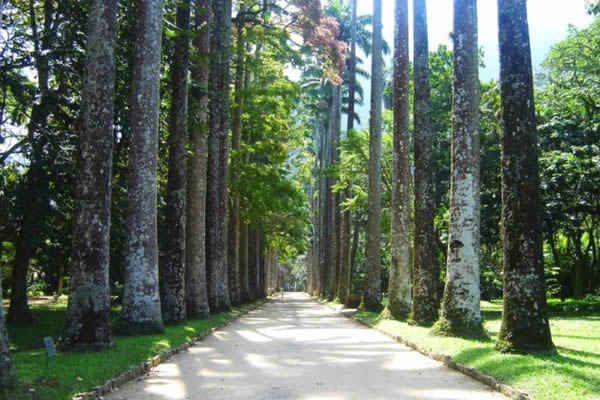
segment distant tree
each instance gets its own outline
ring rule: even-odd
[[[434,224],[435,202],[435,195],[433,181],[432,127],[431,114],[428,32],[426,5],[426,0],[414,0],[413,4],[414,54],[414,160],[415,164],[414,181],[414,215],[415,223],[413,269],[413,300],[411,314],[411,318],[418,323],[429,323],[435,321],[438,316],[438,288],[439,272],[436,261]]]
[[[388,292],[389,302],[388,309],[395,318],[405,318],[411,310],[411,279],[410,234],[410,191],[411,175],[409,163],[410,142],[409,127],[409,61],[408,6],[407,0],[395,0],[395,36],[394,59],[393,96],[393,143],[392,184],[391,261]]]
[[[374,0],[373,27],[372,65],[369,151],[368,208],[368,220],[366,249],[367,253],[365,287],[363,298],[363,305],[366,310],[379,311],[382,307],[381,301],[382,297],[381,290],[381,171],[381,143],[382,121],[383,69],[382,44],[382,7],[381,0]]]
[[[168,144],[169,148],[169,156],[166,215],[166,252],[164,262],[160,270],[160,288],[162,317],[165,323],[179,323],[186,319],[185,281],[186,227],[186,150],[188,111],[188,89],[191,0],[176,1],[176,21],[177,35],[175,39],[174,52],[171,67],[171,107],[170,111]]]
[[[0,307],[0,389],[11,386],[16,380],[16,374],[11,358],[8,336],[4,315],[4,307]],[[0,281],[0,299],[2,299],[2,291],[1,278]]]
[[[452,150],[447,277],[441,311],[441,318],[434,330],[452,335],[482,335],[482,326],[480,309],[479,264],[480,222],[480,200],[479,196],[480,178],[480,164],[478,122],[479,93],[477,31],[477,0],[454,0],[454,29],[452,37],[454,45],[453,62]]]
[[[548,291],[561,296],[583,297],[586,293],[594,293],[600,282],[600,270],[598,260],[600,208],[600,197],[597,192],[600,185],[600,172],[596,166],[596,161],[600,155],[600,149],[597,145],[600,141],[598,104],[600,104],[600,86],[596,84],[600,76],[600,72],[597,67],[600,60],[600,19],[596,18],[588,27],[579,29],[571,27],[565,39],[553,45],[542,65],[542,73],[538,76],[546,84],[536,92],[536,110],[538,117],[542,195],[544,234],[552,253],[552,267],[546,270],[549,274]]]
[[[538,153],[531,56],[526,4],[526,0],[498,0],[500,64],[501,117],[503,130],[502,149],[502,209],[504,276],[504,287],[502,323],[496,347],[502,351],[524,353],[534,351],[554,351],[547,314],[540,214],[541,206],[539,188]]]
[[[128,207],[127,224],[127,249],[123,298],[123,309],[119,328],[121,332],[129,334],[144,334],[162,332],[164,328],[161,313],[158,276],[157,215],[157,174],[160,64],[163,10],[162,0],[141,0],[140,4],[136,48],[134,58],[131,122],[131,137],[129,155]]]
[[[65,320],[65,329],[61,341],[66,348],[84,346],[106,346],[112,343],[109,284],[110,230],[113,136],[113,119],[115,84],[115,61],[117,0],[92,2],[89,9],[85,75],[83,81],[82,109],[81,116],[82,124],[80,133],[77,190],[77,201],[73,218],[74,222],[73,247],[69,299]]]
[[[210,31],[205,27],[210,25],[211,5],[211,0],[194,0],[194,36],[193,47],[196,60],[192,63],[191,72],[189,127],[190,153],[187,167],[188,171],[186,225],[186,257],[185,280],[186,309],[188,318],[206,318],[209,314],[208,295],[207,291],[205,247],[206,243],[205,227],[206,221],[206,181],[207,177],[206,162],[206,144],[208,112],[208,87],[209,71],[199,57],[205,57],[210,51]]]

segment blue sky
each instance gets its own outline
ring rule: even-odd
[[[585,0],[528,0],[528,13],[534,70],[538,68],[552,45],[566,37],[568,26],[573,25],[580,28],[589,25],[593,18],[585,12]],[[497,0],[478,0],[478,24],[479,46],[484,48],[486,67],[480,70],[480,79],[485,80],[497,79],[499,71],[497,28]],[[452,29],[453,5],[453,0],[428,0],[428,17],[429,45],[430,50],[435,50],[439,44],[446,44],[451,50],[452,44],[448,37]],[[392,47],[393,44],[394,12],[394,0],[383,0],[383,15],[384,37]],[[359,108],[363,127],[368,125],[369,82],[362,82],[365,92],[365,104]],[[358,14],[372,14],[372,0],[358,0]],[[412,2],[408,1],[411,14],[409,20],[412,20]],[[363,66],[370,69],[370,61]]]

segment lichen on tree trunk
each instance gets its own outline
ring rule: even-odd
[[[366,249],[366,269],[365,288],[362,305],[366,310],[377,311],[382,309],[381,278],[381,153],[382,113],[383,77],[382,36],[382,7],[381,0],[374,0],[372,54],[371,95],[369,150],[368,181],[368,213]]]
[[[85,346],[101,347],[112,344],[109,284],[111,194],[113,138],[113,122],[115,79],[115,59],[117,0],[103,1],[96,0],[91,3],[89,12],[85,70],[82,95],[82,127],[80,133],[78,160],[77,197],[73,218],[74,222],[70,288],[68,305],[65,317],[65,327],[61,340],[62,347],[67,349]]]
[[[131,137],[129,158],[127,236],[127,250],[123,298],[123,309],[118,331],[125,334],[146,334],[164,331],[162,318],[158,282],[157,211],[157,172],[160,62],[162,31],[163,4],[161,0],[141,0],[134,63],[131,120]]]
[[[410,231],[409,223],[410,215],[410,177],[409,154],[410,149],[409,128],[409,60],[408,35],[408,5],[407,0],[396,0],[395,7],[395,44],[394,59],[393,104],[394,122],[393,131],[392,193],[391,252],[391,260],[388,295],[389,299],[388,309],[394,318],[406,318],[410,312],[411,306],[411,283]]]
[[[230,176],[231,184],[231,200],[230,204],[231,210],[229,224],[229,241],[228,270],[229,286],[231,302],[233,305],[241,303],[242,291],[246,290],[242,286],[242,275],[240,259],[241,247],[241,223],[238,167],[241,161],[240,157],[242,124],[242,116],[244,108],[245,64],[245,54],[246,48],[244,27],[242,22],[238,22],[236,28],[236,35],[237,39],[236,46],[235,86],[232,123],[232,150],[235,154],[231,161]],[[240,13],[244,12],[245,8],[240,4]],[[247,270],[242,273],[246,274]]]
[[[454,29],[453,36],[454,50],[452,129],[451,174],[450,211],[447,272],[447,277],[441,311],[441,320],[436,327],[437,331],[452,335],[468,335],[479,336],[483,334],[480,309],[480,273],[479,258],[480,236],[480,162],[478,124],[479,90],[477,32],[477,0],[454,0]]]
[[[522,353],[539,351],[546,352],[554,351],[547,314],[540,215],[540,204],[536,124],[530,47],[526,0],[498,0],[499,22],[501,115],[503,133],[502,144],[502,212],[504,268],[504,298],[502,321],[497,346],[498,350]]]
[[[209,137],[207,187],[206,234],[207,272],[208,298],[211,312],[215,313],[231,309],[228,285],[227,262],[228,238],[228,204],[227,181],[229,106],[229,76],[231,9],[231,0],[212,0],[211,38],[210,42],[212,55],[210,65],[209,94]]]
[[[439,269],[435,258],[434,201],[432,138],[429,72],[426,0],[415,0],[413,16],[414,40],[414,161],[415,165],[414,182],[414,214],[415,222],[413,272],[413,300],[411,314],[411,319],[420,324],[428,324],[434,322],[438,317],[439,298],[438,292]]]
[[[191,5],[189,0],[182,0],[177,3],[176,20],[178,34],[175,40],[175,50],[171,67],[171,103],[168,140],[169,152],[166,216],[165,259],[160,271],[161,307],[163,322],[172,324],[186,321],[185,279],[186,231],[186,149],[188,110],[189,34]]]
[[[207,293],[205,248],[206,194],[206,143],[208,100],[207,92],[208,82],[208,69],[201,63],[193,63],[191,67],[190,106],[189,120],[190,152],[188,160],[188,172],[186,226],[186,258],[185,281],[186,309],[188,318],[205,318],[209,316],[209,310]],[[209,53],[210,47],[210,35],[206,27],[210,22],[210,0],[195,0],[194,7],[194,27],[195,35],[193,43],[193,48],[197,55],[205,55]]]
[[[340,279],[339,283],[338,296],[340,303],[345,304],[350,294],[351,278],[351,232],[352,214],[350,210],[345,210],[342,212],[341,233],[340,266]],[[354,128],[354,123],[356,88],[356,62],[357,28],[357,0],[352,0],[351,34],[350,49],[350,59],[348,63],[348,89],[347,136]],[[351,182],[349,182],[347,187],[343,192],[342,198],[344,202],[351,197]]]
[[[333,186],[337,184],[335,177],[329,177],[330,215],[330,219],[331,232],[329,237],[331,248],[331,265],[329,278],[331,282],[328,294],[328,300],[334,300],[337,296],[337,290],[339,285],[340,267],[340,241],[341,229],[340,198],[339,193],[333,191]],[[342,100],[341,85],[333,86],[330,120],[330,145],[329,166],[334,167],[338,161],[338,148],[340,135],[341,117],[341,104]]]

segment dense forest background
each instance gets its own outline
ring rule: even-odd
[[[338,200],[340,215],[347,215],[349,245],[345,249],[351,261],[351,293],[361,294],[365,277],[369,131],[336,126],[337,115],[348,112],[350,77],[351,5],[348,1],[332,0],[326,4],[320,17],[327,31],[308,34],[302,18],[295,16],[289,4],[236,2],[232,19],[231,63],[227,65],[232,121],[227,150],[228,175],[227,202],[231,215],[239,215],[238,225],[229,226],[230,260],[245,255],[257,270],[277,267],[264,284],[265,292],[281,287],[305,290],[318,207],[319,184],[324,178]],[[1,2],[0,99],[0,204],[1,275],[4,294],[12,299],[9,319],[27,315],[26,295],[59,295],[69,293],[76,188],[77,162],[89,1],[16,0]],[[600,295],[600,20],[596,19],[588,28],[570,30],[568,37],[552,48],[535,79],[536,118],[538,130],[542,203],[530,205],[541,208],[547,296],[562,298]],[[121,2],[117,9],[116,72],[112,165],[112,207],[110,231],[110,291],[117,303],[122,297],[125,267],[128,175],[131,139],[133,69],[138,2]],[[480,82],[481,198],[481,291],[483,300],[502,297],[500,94],[497,82]],[[443,289],[448,235],[452,85],[452,50],[442,46],[429,53],[433,145],[435,256],[439,268],[440,296]],[[173,72],[176,67],[178,38],[196,38],[177,23],[178,2],[165,1],[160,70],[160,101],[157,174],[158,246],[161,270],[167,262],[169,250],[169,165]],[[392,139],[391,76],[385,78],[382,147],[381,290],[387,291],[391,253]],[[367,56],[371,50],[371,17],[361,16],[357,22],[357,45]],[[337,133],[335,154],[322,157],[322,132],[334,129]],[[191,50],[190,67],[210,65],[212,55]],[[361,58],[356,58],[355,74],[369,76]],[[300,81],[292,80],[290,70],[302,70]],[[355,88],[357,101],[361,102],[362,90],[359,84]]]

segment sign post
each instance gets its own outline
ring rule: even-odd
[[[56,354],[56,349],[52,337],[44,337],[43,340],[44,345],[46,352],[46,375],[48,371],[49,359],[49,358],[55,356]]]

